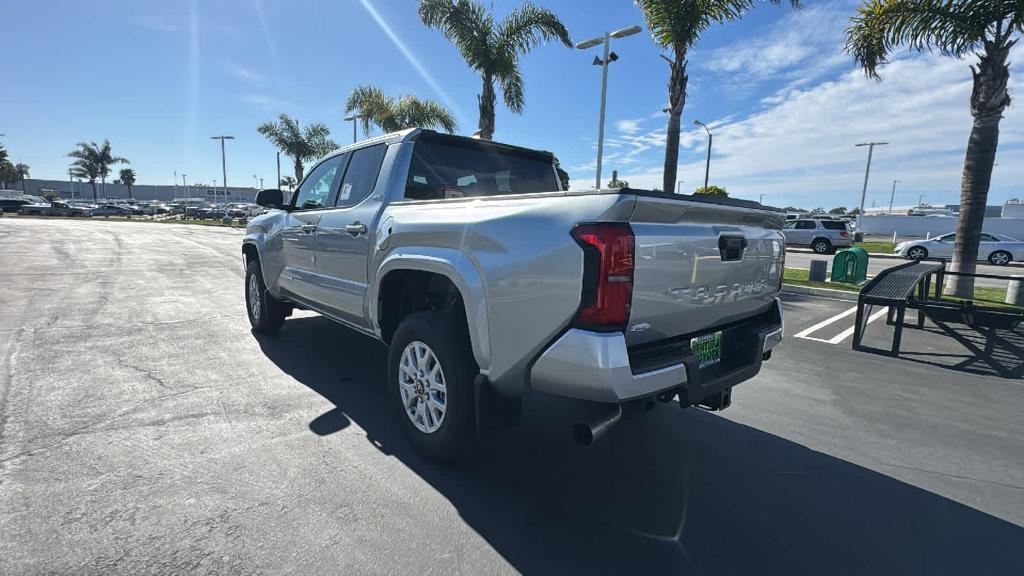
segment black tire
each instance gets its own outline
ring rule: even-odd
[[[258,259],[250,258],[246,267],[245,292],[247,316],[254,331],[269,334],[276,333],[281,327],[287,315],[287,307],[271,295],[265,285]]]
[[[992,264],[998,266],[1005,266],[1012,261],[1012,255],[1008,252],[1001,250],[989,254],[988,261]]]
[[[427,311],[411,314],[400,323],[390,343],[388,362],[388,397],[406,435],[417,451],[427,459],[439,462],[451,462],[469,454],[477,441],[473,395],[473,382],[479,371],[474,359],[464,318],[457,310],[449,309],[438,311]],[[416,342],[426,345],[439,363],[444,383],[444,411],[437,428],[429,432],[419,429],[407,411],[400,383],[402,360],[407,348]],[[433,394],[427,389],[426,395]],[[434,416],[434,425],[438,418]]]
[[[912,260],[919,261],[924,259],[928,257],[928,251],[926,248],[919,246],[914,246],[907,250],[907,258]]]
[[[832,247],[831,243],[828,239],[822,238],[816,238],[812,243],[811,247],[813,252],[817,254],[827,254],[832,251]]]

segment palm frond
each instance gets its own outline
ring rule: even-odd
[[[420,99],[414,96],[408,95],[400,98],[395,108],[395,119],[396,129],[403,129],[417,127],[432,129],[441,128],[450,133],[454,132],[457,127],[457,122],[451,114],[443,105],[428,99]]]
[[[369,132],[371,125],[375,125],[379,127],[385,132],[395,131],[394,120],[396,104],[394,100],[386,95],[381,88],[370,85],[363,85],[355,88],[346,102],[346,113],[356,112],[365,134]]]
[[[483,5],[472,0],[420,0],[419,13],[421,21],[425,26],[438,30],[453,43],[470,67],[478,71],[485,71],[493,57],[493,43],[494,25],[493,18]]]
[[[517,65],[514,69],[498,76],[497,77],[505,105],[512,111],[520,115],[525,105],[524,81]]]
[[[986,1],[968,0],[872,0],[859,8],[846,31],[846,51],[852,55],[868,76],[878,78],[877,69],[887,61],[888,56],[896,47],[904,45],[915,51],[936,50],[943,54],[959,57],[977,49],[984,41],[989,28],[1005,17],[1007,5],[1012,3],[1005,0]]]
[[[495,41],[501,52],[508,54],[520,54],[528,52],[543,42],[557,40],[566,46],[571,48],[573,44],[569,34],[564,25],[554,13],[547,9],[537,7],[528,1],[511,12],[500,22],[495,31]]]
[[[686,51],[694,45],[703,33],[713,24],[721,24],[739,19],[758,4],[758,0],[635,0],[641,9],[653,40],[663,48]],[[784,0],[763,0],[763,3],[778,5],[782,4]],[[800,8],[801,0],[787,0],[792,7]]]

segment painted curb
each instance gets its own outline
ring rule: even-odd
[[[782,289],[782,293],[821,297],[849,301],[857,301],[859,296],[859,292],[795,285],[783,284]]]

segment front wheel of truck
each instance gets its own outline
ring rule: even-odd
[[[478,371],[472,352],[465,323],[460,315],[451,309],[419,312],[408,316],[399,325],[390,344],[388,363],[388,395],[407,436],[418,452],[432,461],[451,462],[467,454],[476,442],[476,432],[474,420],[473,381]]]
[[[286,305],[277,300],[269,293],[264,282],[259,262],[256,258],[251,258],[246,265],[245,290],[247,314],[253,330],[257,332],[271,334],[276,333],[282,325],[287,315]]]

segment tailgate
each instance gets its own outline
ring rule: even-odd
[[[778,291],[784,258],[784,245],[780,229],[784,219],[784,213],[762,208],[759,204],[729,199],[727,204],[679,196],[638,193],[636,205],[629,221],[635,236],[635,269],[631,312],[625,336],[628,346],[684,335],[696,334],[757,314],[771,305]]]

